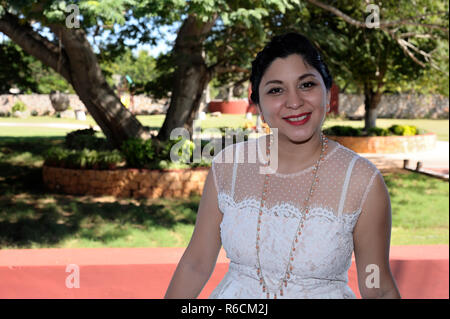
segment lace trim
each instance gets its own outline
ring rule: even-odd
[[[242,201],[237,202],[229,195],[221,191],[218,195],[218,202],[219,208],[224,214],[229,209],[235,209],[248,212],[255,214],[259,213],[260,203],[260,199],[257,200],[253,197],[246,196]],[[306,220],[316,217],[324,217],[331,221],[337,221],[341,219],[348,225],[354,226],[358,217],[361,212],[361,208],[349,213],[341,214],[340,219],[333,211],[330,207],[317,205],[311,207],[311,213],[307,216]],[[271,215],[276,217],[297,218],[301,218],[304,210],[300,210],[295,206],[290,203],[278,203],[269,208],[267,207],[263,207],[263,214]]]

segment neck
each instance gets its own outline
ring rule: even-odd
[[[300,171],[314,165],[319,158],[321,153],[322,148],[321,133],[316,133],[309,140],[300,143],[294,142],[283,136],[280,135],[278,139],[278,167],[277,172],[284,174],[294,173],[295,172]]]

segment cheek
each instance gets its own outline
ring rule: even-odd
[[[264,113],[268,115],[271,114],[277,113],[283,106],[284,101],[282,97],[280,96],[272,96],[274,97],[268,96],[263,96],[265,97],[260,97],[260,104],[262,105],[262,109]]]
[[[325,104],[326,98],[327,97],[323,96],[322,92],[317,92],[317,94],[304,94],[303,97],[304,101],[307,103],[316,107],[323,107]]]

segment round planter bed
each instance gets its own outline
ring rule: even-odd
[[[224,114],[245,114],[250,111],[253,114],[257,114],[258,112],[255,105],[249,105],[248,99],[242,99],[240,100],[229,100],[231,101],[214,100],[210,101],[208,105],[208,112],[220,112]]]
[[[48,189],[68,194],[79,195],[110,195],[118,197],[149,198],[187,198],[193,194],[197,194],[201,195],[209,168],[203,167],[188,169],[159,170],[137,169],[123,169],[105,170],[83,169],[72,169],[47,166],[43,165],[43,178],[44,184]]]
[[[358,153],[378,153],[382,154],[395,153],[408,153],[428,151],[434,149],[436,145],[437,135],[434,133],[426,133],[428,134],[409,136],[384,136],[362,137],[338,136],[326,136],[329,138]]]

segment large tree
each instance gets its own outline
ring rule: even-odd
[[[64,1],[15,1],[0,1],[0,30],[25,51],[56,71],[70,84],[111,143],[115,146],[120,146],[123,141],[131,137],[140,137],[147,138],[149,134],[137,119],[123,106],[118,98],[106,81],[99,64],[97,55],[88,39],[88,34],[94,35],[101,28],[110,28],[114,22],[124,22],[123,12],[130,5],[130,1],[125,0],[103,1],[80,1],[78,6],[66,11],[67,6]],[[44,27],[48,28],[46,33],[42,31]],[[44,35],[50,33],[49,37]]]

